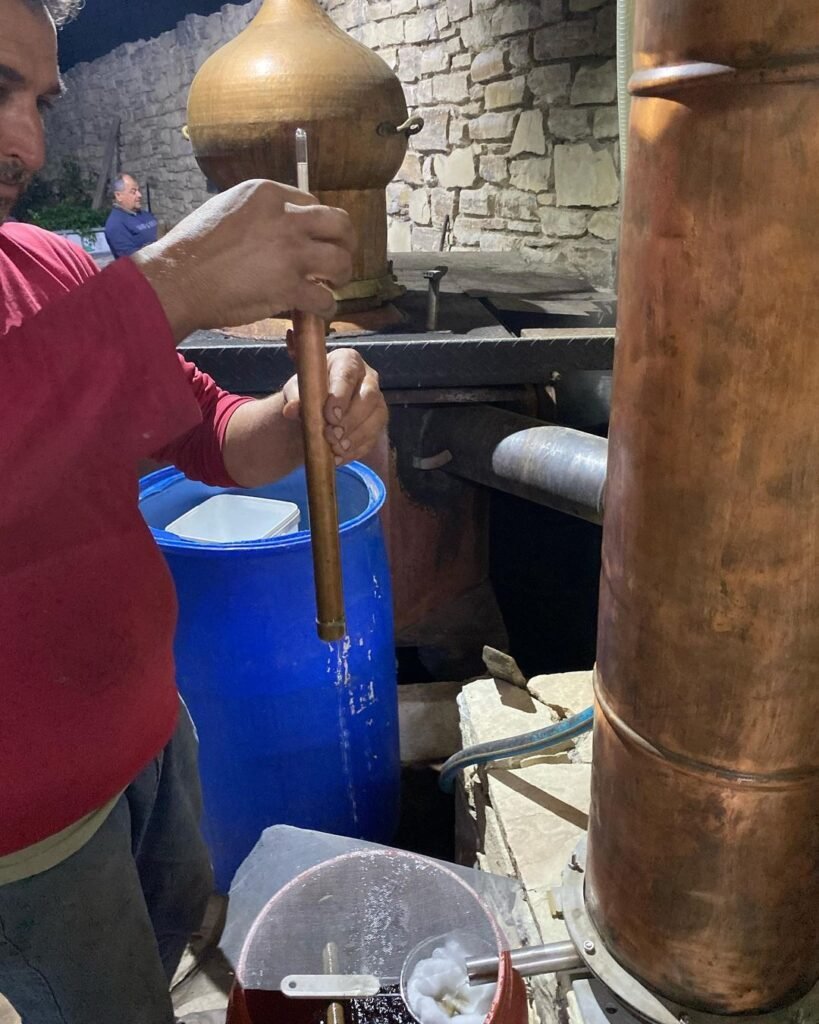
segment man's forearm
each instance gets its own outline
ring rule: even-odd
[[[280,393],[252,402],[247,402],[236,409],[229,421],[223,441],[222,454],[226,470],[237,484],[244,487],[259,487],[285,476],[303,462],[303,453],[300,422],[283,417],[284,397]]]

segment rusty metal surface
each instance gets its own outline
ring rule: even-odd
[[[642,0],[637,9],[637,69],[699,61],[742,66],[743,75],[709,78],[677,95],[667,79],[656,97],[643,82],[633,102],[620,271],[619,327],[621,342],[615,369],[601,591],[595,744],[587,900],[595,923],[618,961],[667,998],[712,1013],[751,1013],[783,1005],[808,990],[819,974],[819,598],[817,563],[819,512],[819,395],[817,249],[819,230],[819,80],[804,69],[773,86],[751,69],[798,68],[819,50],[819,9],[814,0],[763,3]]]

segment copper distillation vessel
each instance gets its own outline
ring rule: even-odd
[[[643,0],[637,3],[628,168],[620,249],[618,335],[607,479],[597,663],[593,778],[585,899],[603,942],[619,963],[653,990],[688,1007],[715,1014],[752,1014],[787,1005],[813,987],[819,976],[819,399],[819,131],[819,6],[815,0]]]
[[[358,237],[352,281],[336,294],[342,312],[377,308],[401,293],[387,260],[387,223],[385,189],[400,167],[407,149],[407,138],[422,128],[422,118],[409,118],[402,88],[395,74],[379,56],[338,28],[314,0],[265,0],[256,16],[240,34],[209,57],[196,74],[189,93],[187,130],[199,165],[206,176],[222,189],[257,176],[296,185],[294,135],[296,128],[307,130],[312,190],[322,203],[347,210]]]

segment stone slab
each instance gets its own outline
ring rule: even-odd
[[[460,739],[457,697],[464,685],[459,682],[436,682],[417,684],[403,684],[398,687],[399,707],[399,727],[401,758],[402,764],[426,763],[444,760],[460,749],[461,743]]]

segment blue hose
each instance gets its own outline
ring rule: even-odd
[[[555,724],[524,734],[474,745],[457,752],[444,763],[439,779],[439,787],[446,793],[452,793],[456,775],[467,767],[521,755],[545,751],[591,730],[593,723],[593,707],[590,706],[577,714]]]

